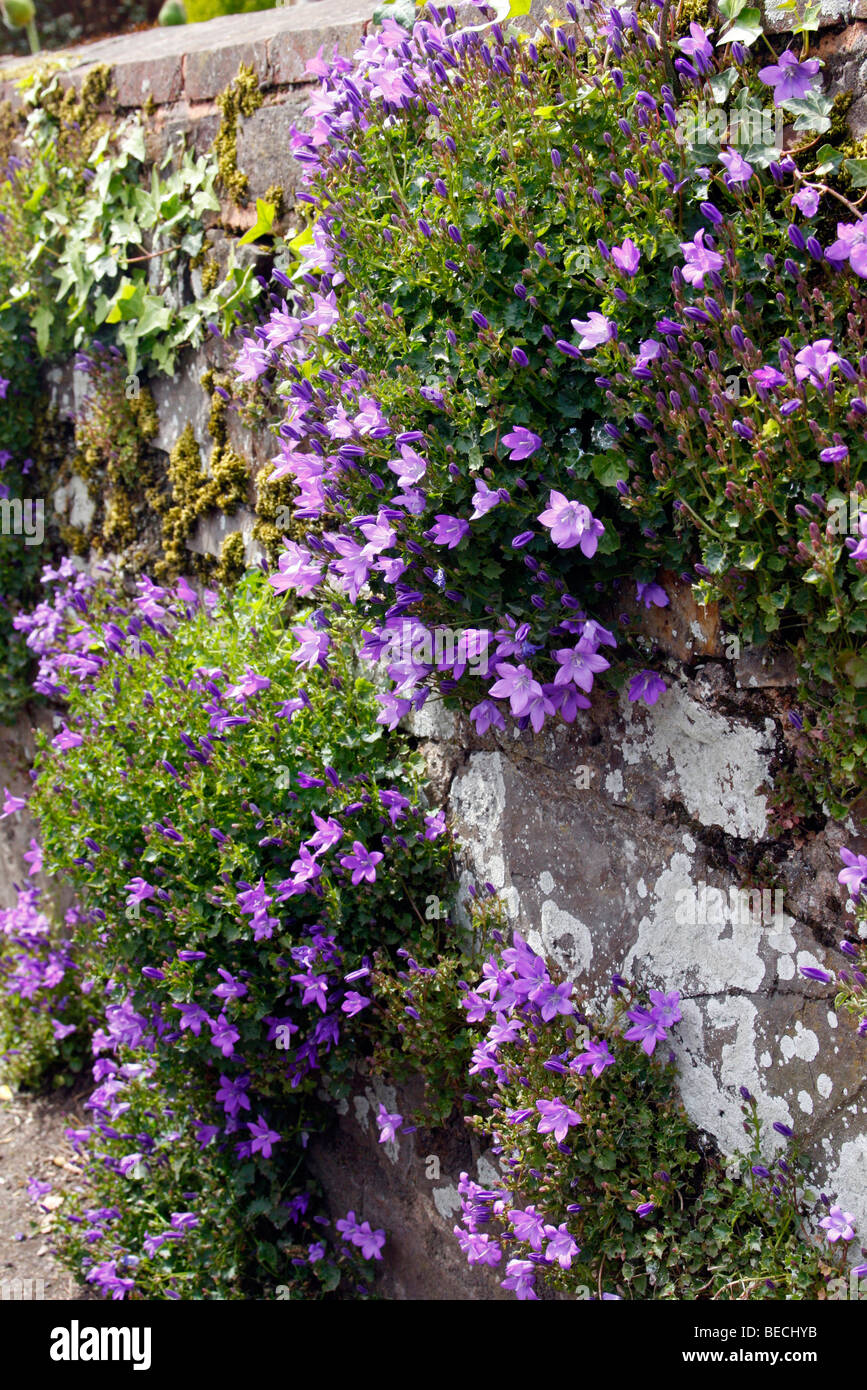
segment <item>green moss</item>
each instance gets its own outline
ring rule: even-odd
[[[263,98],[254,69],[241,63],[237,77],[227,90],[217,98],[217,104],[221,112],[221,124],[212,147],[217,157],[218,165],[218,182],[235,203],[243,207],[248,201],[248,177],[240,171],[237,161],[237,136],[238,120],[240,116],[250,117],[263,103]]]
[[[208,293],[217,286],[220,280],[220,268],[218,262],[212,258],[206,259],[202,268],[201,278],[202,286],[204,293]]]
[[[830,116],[831,126],[827,136],[827,142],[841,148],[848,144],[853,144],[851,133],[847,119],[848,113],[854,101],[854,94],[850,92],[844,92],[837,95],[834,99]]]
[[[226,443],[225,402],[216,395],[213,400],[209,430],[215,442],[210,462],[210,477],[204,469],[201,454],[191,424],[187,424],[170,456],[168,472],[172,498],[165,509],[162,524],[163,557],[156,567],[158,577],[172,577],[191,565],[186,543],[199,518],[208,512],[216,510],[231,514],[248,497],[249,471],[247,461]],[[196,557],[199,571],[213,568],[213,561]]]
[[[90,539],[86,532],[63,523],[59,528],[61,541],[67,550],[78,556],[83,557],[88,554],[90,547]]]
[[[264,196],[264,201],[272,205],[275,210],[275,217],[279,219],[285,215],[287,209],[286,202],[285,191],[282,185],[275,184],[268,187]]]
[[[240,532],[232,532],[223,542],[218,566],[215,572],[215,578],[221,587],[229,587],[234,585],[243,575],[245,568],[245,546],[243,537]]]

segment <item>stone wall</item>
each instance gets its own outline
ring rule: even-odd
[[[867,850],[850,827],[828,824],[820,834],[774,833],[767,811],[776,771],[786,756],[795,681],[791,661],[751,652],[729,661],[714,614],[694,608],[688,591],[674,585],[672,608],[647,615],[633,611],[668,656],[670,689],[652,710],[612,701],[547,734],[481,739],[433,699],[411,723],[428,759],[434,798],[447,807],[463,844],[462,882],[490,880],[506,899],[511,920],[604,1009],[612,971],[682,993],[684,1020],[675,1032],[683,1098],[692,1120],[727,1155],[742,1142],[739,1086],[752,1090],[766,1119],[784,1121],[806,1140],[827,1189],[835,1191],[867,1230],[867,1100],[863,1048],[847,1019],[834,1016],[830,991],[803,979],[799,966],[828,964],[845,922],[844,897],[836,881],[840,845]],[[152,98],[154,155],[182,132],[203,151],[219,125],[215,99],[245,63],[255,67],[266,104],[239,125],[238,156],[254,197],[279,182],[291,196],[298,175],[287,152],[288,133],[310,97],[304,63],[322,46],[352,52],[373,9],[365,0],[322,0],[278,10],[105,41],[71,53],[64,81],[78,82],[95,62],[111,64],[119,107],[132,110]],[[412,1109],[413,1098],[362,1075],[330,1139],[313,1146],[313,1164],[338,1207],[352,1207],[392,1232],[382,1288],[394,1298],[496,1298],[501,1292],[489,1272],[468,1270],[450,1234],[459,1205],[456,1184],[463,1169],[486,1182],[490,1161],[458,1123],[380,1146],[371,1107]],[[867,89],[867,0],[825,0],[816,50],[825,60],[832,91]],[[186,361],[175,379],[154,386],[161,424],[156,446],[168,453],[188,420],[206,444],[207,401],[198,380],[208,359],[205,350]],[[21,791],[32,744],[26,722],[0,735],[0,782]],[[30,831],[0,822],[0,901],[10,902]],[[215,554],[228,525],[249,531],[253,514],[205,519],[190,545]],[[77,385],[69,372],[55,379],[55,398],[71,416]],[[768,893],[762,914],[744,913],[738,890],[751,887]],[[867,97],[858,95],[849,116],[856,136],[867,131]],[[222,220],[230,227],[250,225],[251,210],[225,207]],[[243,439],[252,467],[267,458],[267,441]],[[11,69],[0,64],[0,96],[15,96]],[[684,907],[699,904],[694,923]],[[63,505],[76,506],[74,486]]]

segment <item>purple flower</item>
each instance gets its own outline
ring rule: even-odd
[[[570,1069],[577,1070],[582,1076],[589,1068],[595,1077],[601,1076],[606,1067],[614,1064],[615,1060],[609,1050],[607,1042],[603,1039],[589,1042],[584,1052],[575,1057],[570,1064]]]
[[[398,1113],[390,1114],[380,1102],[376,1119],[380,1130],[380,1143],[395,1141],[397,1136],[397,1130],[403,1122],[403,1117]]]
[[[519,1301],[537,1301],[537,1296],[532,1289],[535,1281],[535,1266],[531,1261],[512,1259],[506,1266],[507,1277],[501,1281],[501,1287],[513,1291]]]
[[[352,854],[341,857],[340,864],[352,873],[352,885],[356,886],[363,881],[373,883],[376,879],[376,866],[383,858],[383,853],[376,851],[368,851],[361,841],[353,841]]]
[[[536,1128],[540,1134],[553,1133],[557,1142],[563,1142],[570,1126],[576,1125],[582,1122],[580,1114],[566,1105],[564,1101],[558,1098],[552,1101],[536,1100],[536,1108],[542,1116]]]
[[[726,169],[725,180],[727,186],[731,187],[738,184],[747,184],[753,176],[753,167],[735,150],[722,150],[718,157]]]
[[[580,335],[579,350],[595,349],[608,341],[614,336],[615,328],[613,322],[599,312],[591,311],[586,321],[572,320],[572,326],[576,334]]]
[[[819,982],[827,984],[832,982],[834,977],[828,972],[816,967],[800,967],[800,973],[806,978],[815,980]]]
[[[498,505],[502,500],[499,490],[489,489],[483,479],[475,479],[476,491],[473,498],[474,509],[470,519],[471,521],[480,519],[484,515]]]
[[[435,518],[435,525],[427,534],[435,544],[444,545],[451,549],[456,547],[469,532],[470,527],[467,521],[445,514],[437,514]]]
[[[604,524],[594,518],[587,506],[577,501],[570,501],[559,491],[552,489],[549,495],[548,508],[538,516],[538,520],[551,531],[551,540],[561,550],[579,545],[584,556],[589,559],[596,553],[599,538],[605,531]]]
[[[3,789],[3,812],[0,813],[0,820],[6,820],[6,816],[14,816],[18,810],[24,810],[26,803],[24,796],[14,796],[5,786]]]
[[[643,1218],[651,1214],[655,1208],[655,1203],[651,1202],[646,1202],[638,1205],[635,1210],[637,1215]]]
[[[812,80],[819,71],[821,63],[816,59],[811,59],[801,62],[792,50],[788,49],[779,57],[777,64],[767,66],[758,71],[759,80],[774,89],[774,105],[781,106],[786,100],[800,100],[806,98],[813,91]]]
[[[534,1206],[529,1206],[526,1210],[518,1209],[513,1209],[507,1212],[509,1221],[513,1228],[517,1239],[530,1245],[533,1250],[540,1252],[545,1234],[545,1223],[544,1219]]]
[[[763,366],[750,373],[751,378],[756,381],[758,385],[766,389],[773,389],[787,385],[787,376],[770,366]]]
[[[325,659],[330,648],[330,639],[327,633],[321,632],[309,625],[301,625],[292,628],[293,635],[297,638],[299,645],[295,652],[291,654],[290,659],[299,665],[311,668],[316,665],[324,663]]]
[[[350,1018],[354,1016],[371,1003],[371,999],[362,995],[356,991],[348,991],[341,1006],[341,1011],[345,1012]]]
[[[652,1054],[658,1041],[664,1040],[666,1035],[666,1029],[653,1014],[642,1008],[638,1008],[627,1012],[627,1016],[632,1022],[634,1026],[624,1033],[625,1040],[640,1041],[644,1052],[648,1055]]]
[[[669,605],[669,599],[663,588],[654,582],[648,583],[637,581],[636,586],[638,603],[643,602],[646,609],[652,606],[665,607]]]
[[[240,1039],[240,1034],[228,1021],[221,1012],[216,1021],[208,1019],[208,1023],[212,1033],[212,1045],[220,1051],[224,1057],[232,1056],[234,1052],[234,1044]]]
[[[861,219],[858,223],[847,224],[837,223],[837,240],[828,247],[825,253],[826,259],[837,269],[848,260],[853,270],[862,278],[867,277],[867,221]]]
[[[126,900],[127,905],[140,903],[155,896],[155,889],[139,876],[122,886],[129,894]]]
[[[515,461],[520,461],[529,457],[538,450],[542,442],[540,437],[528,429],[522,426],[516,426],[509,433],[502,436],[502,442],[510,451],[510,460]]]
[[[573,1260],[580,1252],[578,1245],[568,1231],[564,1223],[557,1227],[550,1225],[545,1225],[545,1235],[549,1242],[545,1251],[545,1257],[548,1262],[556,1262],[564,1269],[569,1269]]]
[[[554,680],[555,685],[573,684],[586,692],[591,690],[595,675],[608,668],[611,664],[599,655],[594,647],[582,637],[575,647],[555,650],[554,655],[560,665]]]
[[[641,699],[649,706],[654,705],[666,689],[665,683],[659,675],[651,670],[645,669],[631,679],[627,698],[631,704]]]
[[[681,1021],[682,1015],[679,1005],[680,996],[678,990],[665,994],[657,990],[649,990],[649,996],[654,1007],[650,1011],[652,1017],[664,1027],[668,1028]]]
[[[838,881],[848,889],[850,895],[853,899],[859,896],[863,884],[867,882],[867,856],[856,854],[845,848],[841,848],[840,855],[845,867],[838,874]]]
[[[838,1204],[830,1207],[829,1214],[819,1222],[820,1227],[826,1230],[828,1241],[833,1244],[838,1240],[850,1241],[855,1238],[854,1214],[844,1212]]]
[[[690,37],[685,37],[678,40],[678,48],[690,57],[694,66],[699,73],[704,74],[711,70],[713,58],[713,48],[709,41],[714,31],[705,31],[697,22],[690,22]]]
[[[491,727],[505,729],[505,722],[499,709],[490,699],[484,699],[470,710],[470,717],[474,722],[476,733],[480,736],[484,735]]]
[[[812,218],[817,212],[821,196],[818,191],[809,186],[805,186],[792,196],[792,204],[808,219]]]
[[[706,275],[722,269],[724,262],[724,256],[704,245],[705,229],[701,228],[696,233],[692,241],[679,244],[685,260],[683,272],[684,279],[690,284],[700,289],[704,287],[704,279]]]
[[[274,1145],[282,1140],[279,1133],[272,1131],[260,1113],[255,1122],[247,1122],[247,1126],[253,1137],[250,1148],[252,1153],[261,1152],[264,1158],[270,1158]]]
[[[631,277],[636,274],[641,259],[639,250],[631,238],[627,237],[620,247],[614,245],[611,249],[611,258],[618,269],[623,273]]]
[[[832,339],[821,339],[799,350],[795,356],[795,375],[797,380],[802,381],[809,379],[814,385],[827,386],[834,366],[839,364],[839,356],[833,349]]]
[[[511,712],[516,718],[526,713],[531,700],[543,694],[541,686],[534,678],[532,673],[526,665],[515,666],[506,662],[496,664],[496,671],[499,678],[490,688],[490,694],[496,698],[509,698]]]

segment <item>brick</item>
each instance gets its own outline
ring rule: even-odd
[[[292,125],[298,123],[309,99],[306,91],[290,95],[288,100],[262,107],[249,118],[241,118],[238,131],[237,152],[239,168],[248,175],[250,197],[261,196],[270,185],[280,184],[289,196],[299,181],[300,167],[290,154],[290,137]]]
[[[315,81],[305,70],[306,63],[315,57],[321,47],[325,58],[330,60],[336,43],[341,54],[350,55],[362,40],[364,20],[355,20],[351,22],[281,33],[270,41],[271,75],[275,86],[293,85]],[[328,0],[321,0],[316,9],[324,8]]]
[[[253,43],[231,43],[208,50],[188,52],[183,61],[184,91],[188,101],[195,102],[213,100],[234,81],[242,64],[254,69],[261,85],[267,85],[269,77],[269,59],[267,42],[262,41]]]
[[[150,96],[157,105],[166,105],[181,98],[183,82],[182,59],[179,55],[171,55],[153,60],[144,59],[120,62],[113,67],[113,79],[117,92],[118,105],[124,108],[139,108]]]

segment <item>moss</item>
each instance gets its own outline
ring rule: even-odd
[[[83,557],[87,555],[90,548],[90,538],[86,533],[79,529],[63,523],[59,528],[61,540],[66,549],[78,556]]]
[[[130,398],[128,402],[130,410],[136,422],[139,435],[142,440],[149,440],[155,437],[159,431],[159,419],[156,405],[151,392],[148,388],[142,388],[137,397]]]
[[[221,123],[212,147],[217,157],[218,165],[218,183],[237,205],[244,206],[248,200],[248,177],[240,171],[237,161],[237,140],[238,120],[240,116],[250,117],[263,103],[263,98],[254,69],[241,63],[237,78],[216,100],[221,113]]]
[[[47,83],[38,93],[38,104],[58,124],[57,145],[58,157],[77,167],[84,167],[95,144],[110,124],[111,113],[106,113],[103,108],[117,95],[111,84],[111,69],[103,63],[87,73],[79,92],[72,86],[64,88],[56,79]]]
[[[691,22],[695,22],[706,28],[713,27],[715,5],[712,0],[683,0],[678,9],[678,34],[686,29]]]
[[[165,578],[175,575],[190,563],[186,542],[199,518],[213,509],[231,514],[248,497],[249,471],[246,460],[226,444],[225,403],[215,396],[209,428],[214,440],[209,477],[203,466],[201,454],[191,424],[187,424],[170,456],[168,472],[172,498],[165,509],[162,524],[163,558],[156,566],[158,577]],[[207,568],[211,561],[199,561],[199,569]]]
[[[220,270],[218,262],[212,258],[208,258],[202,267],[201,280],[203,291],[206,294],[216,287],[220,280]]]
[[[105,544],[112,549],[120,551],[135,544],[137,537],[137,531],[129,497],[125,491],[116,488],[109,496],[106,503],[105,521],[102,530],[102,534]]]
[[[284,216],[287,210],[285,191],[282,185],[270,185],[266,191],[264,197],[264,201],[272,205],[275,210],[275,218],[279,219]]]
[[[219,563],[215,572],[215,578],[220,586],[232,587],[241,577],[245,569],[245,546],[243,537],[240,532],[234,532],[226,537],[221,548]]]
[[[834,98],[830,115],[831,126],[827,136],[827,142],[841,148],[846,144],[852,144],[852,138],[847,119],[848,113],[854,100],[854,94],[850,92],[844,92],[839,94]]]
[[[143,114],[150,119],[154,116],[157,108],[153,93],[149,93],[142,107]]]

